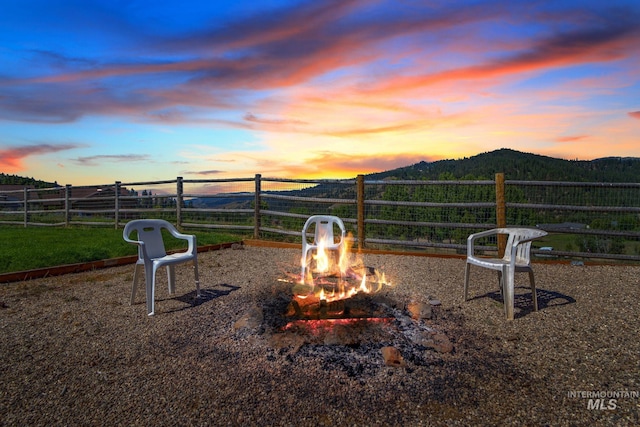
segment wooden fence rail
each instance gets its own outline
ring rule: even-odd
[[[252,178],[189,180],[181,177],[171,180],[123,183],[117,180],[114,184],[47,188],[0,189],[0,224],[29,226],[108,226],[119,228],[130,219],[145,217],[163,217],[175,222],[179,228],[230,230],[255,239],[299,240],[301,226],[310,214],[336,214],[347,224],[357,247],[397,247],[408,250],[465,251],[466,236],[472,232],[495,227],[524,226],[543,228],[556,238],[548,239],[545,250],[534,249],[540,256],[600,258],[640,261],[640,183],[600,183],[533,181],[507,181],[501,172],[492,180],[466,181],[368,180],[362,175],[350,180],[321,180],[264,178],[259,174]],[[502,251],[505,242],[499,239],[485,248]],[[137,192],[134,187],[146,189]]]

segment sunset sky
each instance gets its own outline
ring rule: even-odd
[[[73,185],[162,180],[181,176],[187,179],[252,177],[343,178],[410,165],[423,160],[455,159],[504,148],[568,159],[585,160],[609,156],[640,156],[640,4],[637,0],[514,1],[236,0],[177,1],[117,0],[0,0],[0,172]]]

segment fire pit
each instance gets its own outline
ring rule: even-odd
[[[446,335],[439,331],[434,322],[439,314],[439,302],[426,297],[422,300],[399,302],[392,297],[393,286],[384,273],[373,267],[365,266],[361,256],[352,253],[347,245],[340,253],[319,252],[300,262],[307,263],[306,274],[286,273],[278,282],[289,284],[287,292],[281,292],[271,300],[262,302],[262,330],[269,335],[271,344],[276,354],[302,358],[306,354],[317,356],[317,351],[324,354],[326,363],[336,363],[350,372],[362,373],[362,366],[377,367],[386,365],[400,367],[406,366],[407,359],[415,364],[432,363],[436,355],[450,353],[454,348]]]

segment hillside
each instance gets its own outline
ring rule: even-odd
[[[367,175],[367,179],[417,179],[430,180],[453,179],[493,179],[496,173],[503,172],[508,180],[560,181],[581,182],[640,182],[640,158],[626,157],[608,157],[589,161],[565,160],[507,149],[501,149],[466,158],[454,160],[444,160],[427,163],[423,161],[413,165],[379,173]]]
[[[45,188],[56,187],[58,186],[57,182],[55,183],[51,183],[34,179],[35,178],[28,178],[15,175],[11,175],[0,173],[0,185],[12,185],[31,186],[34,188]]]

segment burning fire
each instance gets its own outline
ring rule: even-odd
[[[352,263],[351,243],[352,239],[350,234],[341,246],[336,260],[335,251],[326,250],[330,242],[326,242],[324,238],[318,243],[316,253],[307,259],[301,259],[302,269],[305,273],[300,275],[294,288],[294,296],[298,299],[310,299],[322,302],[331,302],[350,298],[359,293],[365,293],[369,294],[379,292],[386,286],[391,286],[384,273],[364,266],[361,260],[357,259]]]

